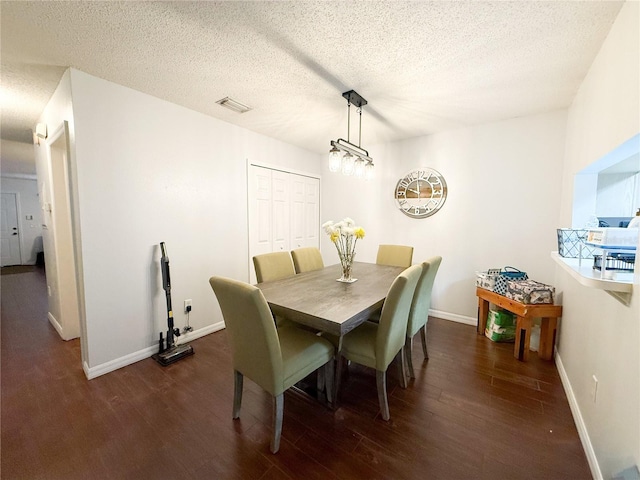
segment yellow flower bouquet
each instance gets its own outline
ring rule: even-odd
[[[340,260],[342,268],[342,277],[336,280],[351,283],[357,280],[352,278],[352,266],[354,259],[357,240],[364,238],[365,232],[363,228],[355,225],[355,223],[352,219],[347,217],[341,221],[336,223],[332,221],[325,222],[322,227],[336,247]]]

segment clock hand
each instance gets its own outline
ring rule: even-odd
[[[413,189],[407,188],[407,190],[413,193],[415,193],[419,196],[420,193],[419,190],[415,190]]]

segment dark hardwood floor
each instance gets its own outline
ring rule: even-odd
[[[423,363],[418,338],[414,354],[417,377],[405,391],[397,383],[396,368],[390,369],[389,388],[391,420],[384,423],[378,412],[374,373],[353,364],[342,384],[339,409],[332,411],[300,392],[286,392],[283,438],[279,454],[269,453],[271,399],[257,386],[247,379],[240,421],[231,419],[233,385],[229,351],[224,330],[194,341],[195,355],[163,369],[150,358],[88,382],[81,368],[79,340],[63,342],[48,322],[44,273],[39,271],[1,276],[1,475],[3,479],[328,479],[590,479],[591,475],[554,362],[540,361],[533,352],[527,364],[512,358],[513,344],[497,344],[476,335],[474,327],[432,318],[428,325],[430,360]]]

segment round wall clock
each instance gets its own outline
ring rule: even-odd
[[[419,168],[409,172],[397,182],[394,195],[399,209],[406,215],[412,218],[426,218],[436,213],[443,205],[447,196],[447,186],[444,177],[437,171],[430,168]]]

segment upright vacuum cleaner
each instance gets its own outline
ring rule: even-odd
[[[166,251],[165,242],[160,242],[161,252],[161,267],[163,283],[163,287],[166,295],[168,329],[166,335],[166,347],[162,332],[160,332],[159,343],[159,352],[151,357],[164,367],[181,359],[194,354],[193,348],[189,344],[175,345],[175,337],[180,336],[180,328],[174,328],[174,324],[171,297],[171,287],[169,267],[169,259]]]

